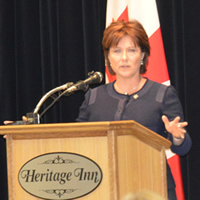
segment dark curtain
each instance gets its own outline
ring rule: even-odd
[[[103,31],[105,27],[106,7],[106,0],[14,0],[0,0],[0,91],[1,95],[0,102],[1,107],[0,118],[1,125],[5,119],[19,120],[28,112],[32,112],[43,95],[52,89],[67,82],[75,82],[85,79],[91,70],[104,72],[104,61],[101,43]],[[198,80],[200,43],[199,39],[200,31],[199,25],[200,21],[199,9],[200,5],[199,1],[167,0],[157,0],[158,9],[160,18],[161,29],[163,36],[164,44],[171,82],[176,88],[182,103],[186,119],[189,123],[188,130],[193,140],[193,146],[191,152],[186,156],[181,158],[184,184],[186,199],[198,199],[200,192],[196,187],[198,186],[200,174],[198,157],[200,154],[200,149],[198,146],[198,131],[200,127],[198,112],[200,108],[198,100],[199,96],[198,86],[200,85]],[[69,96],[64,96],[46,113],[42,119],[42,123],[74,122],[78,114],[78,111],[85,93],[81,91]],[[0,139],[0,171],[1,179],[0,184],[1,200],[7,200],[6,147],[5,140],[2,136]],[[40,110],[45,109],[52,99],[49,99]]]

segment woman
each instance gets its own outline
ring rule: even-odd
[[[86,93],[84,102],[80,108],[80,112],[77,121],[102,121],[125,120],[133,120],[154,131],[164,137],[169,139],[172,143],[171,150],[180,155],[185,155],[191,149],[191,139],[185,129],[188,123],[184,121],[182,108],[174,87],[170,86],[166,86],[152,81],[142,76],[146,71],[146,67],[150,53],[150,49],[148,37],[142,25],[138,21],[134,20],[129,22],[121,21],[114,22],[105,30],[102,42],[106,64],[111,74],[116,75],[116,80],[112,83],[100,86],[91,90]],[[176,199],[175,188],[175,184],[169,167],[167,164],[167,170],[168,192],[169,199]]]

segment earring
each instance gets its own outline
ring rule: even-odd
[[[144,64],[143,60],[141,60],[141,66],[145,65]]]

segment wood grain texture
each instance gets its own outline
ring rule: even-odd
[[[148,129],[133,121],[118,121],[116,122],[100,122],[78,123],[54,124],[23,125],[13,126],[0,126],[0,135],[6,135],[7,141],[8,182],[9,186],[9,200],[34,200],[39,199],[24,191],[19,184],[18,179],[18,172],[25,163],[37,156],[48,153],[57,152],[70,152],[83,155],[95,161],[100,167],[103,173],[103,180],[99,187],[91,193],[79,199],[82,200],[100,200],[104,199],[117,200],[121,199],[130,192],[134,193],[143,189],[149,189],[167,198],[166,171],[165,149],[170,148],[171,142]]]

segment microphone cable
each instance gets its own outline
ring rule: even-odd
[[[55,98],[54,96],[54,100],[51,102],[52,103],[48,105],[39,116],[40,119],[54,104],[63,96],[63,95],[68,96],[71,94],[67,93],[66,92],[67,89],[64,91]]]

